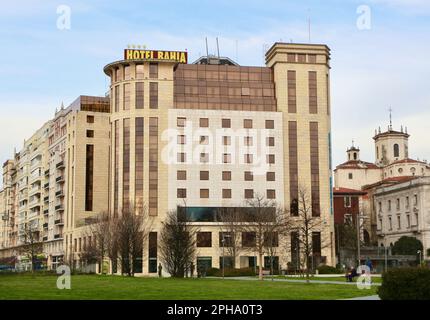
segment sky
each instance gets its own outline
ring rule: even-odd
[[[63,101],[66,107],[79,95],[104,95],[108,90],[108,80],[103,72],[104,65],[122,58],[124,48],[131,44],[146,45],[149,49],[188,50],[191,62],[205,53],[205,37],[209,37],[209,52],[215,53],[215,38],[219,37],[221,55],[230,57],[242,65],[264,66],[264,50],[277,41],[305,43],[309,42],[308,17],[311,22],[311,43],[326,43],[331,49],[331,81],[333,161],[335,165],[346,161],[346,150],[353,141],[361,148],[361,160],[374,161],[373,136],[376,128],[386,129],[389,121],[388,108],[393,108],[393,124],[395,129],[406,126],[410,135],[409,149],[411,158],[430,160],[430,150],[427,138],[430,118],[430,40],[430,0],[328,0],[324,1],[248,0],[230,0],[98,1],[43,0],[7,1],[1,0],[0,5],[0,163],[12,157],[14,146],[18,150],[22,147],[23,141],[50,119]],[[70,9],[70,25],[64,24],[62,6]]]

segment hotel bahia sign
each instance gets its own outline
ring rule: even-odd
[[[173,62],[187,64],[188,60],[188,53],[180,51],[167,51],[151,50],[129,49],[124,49],[124,60],[137,60],[158,61]]]

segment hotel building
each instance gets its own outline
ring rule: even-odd
[[[121,209],[133,204],[145,206],[154,223],[144,246],[142,274],[156,274],[160,257],[157,249],[162,223],[169,212],[185,205],[187,216],[198,229],[196,265],[219,267],[222,256],[222,233],[215,214],[219,209],[245,206],[245,202],[259,195],[275,201],[279,206],[289,208],[297,202],[299,190],[306,190],[311,200],[312,214],[322,220],[321,229],[314,232],[314,254],[318,262],[333,265],[334,251],[330,144],[331,129],[330,117],[330,49],[324,45],[275,43],[266,54],[266,67],[244,67],[225,57],[203,57],[191,64],[186,63],[187,52],[168,52],[126,49],[124,59],[105,65],[104,72],[110,79],[109,98],[92,98],[102,100],[103,110],[83,108],[81,103],[60,111],[48,126],[47,158],[43,173],[50,174],[40,185],[44,187],[48,182],[49,199],[43,232],[42,242],[51,243],[49,255],[76,260],[85,241],[92,241],[82,232],[87,219],[102,211],[108,210],[113,215],[120,214]],[[279,255],[275,261],[284,270],[292,259],[291,251],[293,234],[279,240]],[[269,260],[257,261],[254,250],[248,247],[237,259],[236,267],[249,267],[263,264],[266,268]]]

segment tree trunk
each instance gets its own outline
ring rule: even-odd
[[[263,265],[262,267],[263,259],[263,255],[260,251],[259,253],[259,280],[263,280]]]

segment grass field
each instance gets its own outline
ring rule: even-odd
[[[71,290],[59,290],[56,286],[57,277],[52,275],[29,275],[0,275],[0,300],[10,299],[15,300],[55,300],[59,299],[110,300],[217,300],[229,299],[236,300],[320,300],[343,299],[376,294],[376,287],[369,290],[359,290],[356,286],[336,284],[309,284],[263,281],[228,280],[216,279],[131,278],[116,276],[84,275],[74,275],[71,279]]]
[[[325,281],[331,281],[346,282],[346,278],[344,277],[338,276],[340,277],[316,277],[312,276],[311,275],[310,280]],[[280,279],[299,280],[306,280],[306,277],[294,277],[282,276],[278,276],[276,277]],[[380,277],[372,276],[371,278],[373,283],[382,283],[382,278]],[[357,280],[357,278],[353,279],[356,280]]]

